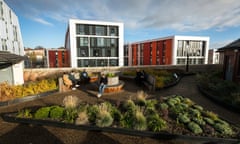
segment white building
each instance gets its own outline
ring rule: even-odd
[[[66,35],[65,42],[65,46],[70,52],[70,64],[72,68],[81,67],[92,67],[113,66],[123,66],[123,41],[124,43],[123,36],[123,23],[112,22],[94,21],[82,20],[74,19],[70,19],[68,29]]]
[[[208,64],[219,64],[220,53],[216,50],[218,49],[209,49],[208,56]]]
[[[4,52],[10,52],[11,56],[14,54],[20,58],[21,59],[23,58],[24,52],[23,42],[22,40],[20,28],[18,20],[18,18],[15,14],[8,6],[3,0],[0,0],[0,52],[3,52],[4,54],[8,54]],[[11,61],[12,66],[7,67],[3,67],[5,62],[1,61],[0,66],[1,64],[0,75],[0,82],[6,81],[10,84],[22,84],[24,83],[23,76],[23,70],[24,64],[22,60],[21,61],[9,60],[10,63]],[[6,57],[6,58],[10,58],[11,57]]]

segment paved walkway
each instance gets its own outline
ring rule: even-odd
[[[4,122],[0,117],[0,143],[6,142],[7,143],[13,143],[17,141],[22,141],[18,143],[82,143],[86,142],[91,143],[121,143],[149,143],[156,144],[161,142],[158,140],[153,140],[148,138],[132,137],[124,135],[112,134],[102,134],[91,132],[73,130],[51,127],[43,127],[35,126],[21,125],[10,123]],[[82,90],[78,90],[62,93],[58,93],[32,101],[16,104],[10,106],[0,107],[0,113],[6,112],[17,111],[23,108],[30,107],[48,105],[57,104],[61,104],[64,97],[68,95],[74,95],[78,96],[81,100],[91,102],[93,103],[105,100],[117,100],[122,101],[130,98],[135,99],[137,91],[141,90],[141,88],[136,86],[133,82],[125,82],[124,90],[122,92],[110,94],[106,94],[99,99],[96,97],[97,91],[88,90],[88,87],[84,86],[79,87]],[[181,79],[179,84],[173,87],[166,89],[154,92],[155,93],[149,93],[149,96],[153,98],[155,97],[158,98],[161,96],[177,95],[181,95],[189,98],[206,109],[214,112],[224,119],[237,125],[240,125],[240,114],[228,110],[213,102],[200,93],[196,85],[195,76],[187,76]],[[95,137],[96,142],[91,137]]]

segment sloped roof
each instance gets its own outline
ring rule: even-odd
[[[13,54],[9,52],[5,51],[0,51],[0,69],[8,67],[14,64],[18,63],[23,60],[26,58],[24,57],[19,55]]]
[[[223,47],[218,49],[218,51],[220,51],[228,49],[240,49],[240,39],[238,39],[234,41],[229,44],[227,44],[227,45]]]

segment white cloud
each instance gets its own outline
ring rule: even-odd
[[[53,26],[53,24],[43,19],[39,18],[33,18],[33,20],[42,24],[50,26]]]

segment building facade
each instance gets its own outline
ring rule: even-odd
[[[220,54],[220,58],[219,63],[222,64],[223,64],[223,78],[226,80],[234,81],[235,82],[240,83],[240,39],[238,39],[234,41],[221,48],[218,49],[218,51]]]
[[[216,50],[218,49],[209,49],[208,56],[208,64],[219,64],[219,56],[220,56],[218,51]]]
[[[69,56],[69,51],[65,49],[48,49],[47,52],[47,64],[49,68],[64,67],[70,67]]]
[[[70,67],[91,67],[114,66],[123,66],[124,62],[123,61],[123,23],[110,22],[94,21],[70,19],[68,29],[66,34],[65,43],[65,48],[69,50],[70,54]]]
[[[187,56],[189,64],[207,64],[208,60],[209,38],[209,37],[184,36],[169,36],[171,37],[167,37],[149,40],[144,41],[136,42],[129,44],[124,45],[124,65],[127,66],[153,65],[183,65],[187,63]]]
[[[24,49],[20,28],[18,18],[8,5],[2,0],[0,0],[0,51],[9,53],[14,54],[20,57],[24,55]],[[24,83],[23,76],[23,72],[24,64],[23,60],[17,63],[12,63],[12,65],[8,67],[2,68],[0,70],[0,76],[1,74],[0,82],[2,82],[6,81],[10,84],[14,84],[15,85]],[[1,64],[5,62],[0,61]]]
[[[25,68],[42,68],[47,67],[47,62],[46,51],[48,51],[44,48],[41,47],[33,49],[31,48],[26,48],[24,49],[25,55],[25,56],[29,59],[25,60]]]

